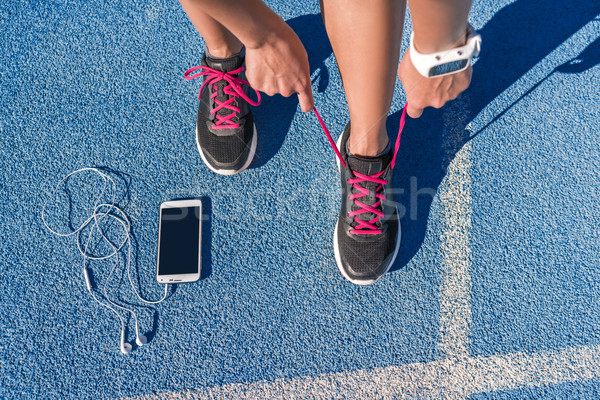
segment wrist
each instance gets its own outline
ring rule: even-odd
[[[261,25],[255,29],[252,30],[253,34],[247,35],[242,41],[247,49],[257,49],[269,46],[274,48],[279,42],[289,36],[287,31],[292,29],[278,16],[274,13],[273,17],[266,20],[261,21]]]
[[[414,46],[417,51],[424,54],[429,54],[451,49],[465,45],[468,33],[468,25],[466,22],[455,27],[449,32],[441,32],[434,30],[425,31],[417,30],[414,31]]]

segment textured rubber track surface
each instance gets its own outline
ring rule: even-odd
[[[470,20],[483,37],[483,51],[475,66],[471,88],[456,100],[406,123],[394,178],[402,219],[402,245],[392,270],[374,285],[362,287],[347,282],[336,268],[331,240],[340,198],[335,156],[313,114],[301,114],[296,98],[267,97],[254,112],[259,139],[253,164],[243,173],[229,177],[213,174],[201,161],[194,138],[199,83],[183,80],[183,72],[200,63],[203,43],[177,1],[4,1],[0,6],[0,92],[2,97],[0,167],[0,398],[86,399],[134,397],[163,398],[519,398],[600,398],[600,126],[600,1],[475,1]],[[132,220],[135,249],[134,269],[145,296],[156,299],[162,294],[154,279],[159,202],[182,197],[202,197],[205,211],[203,280],[174,288],[170,297],[156,308],[138,303],[123,279],[109,285],[110,297],[133,303],[150,343],[125,356],[119,352],[119,320],[91,300],[81,272],[81,260],[73,241],[52,236],[40,222],[40,208],[62,176],[86,165],[105,168],[118,182],[118,201]],[[316,1],[267,2],[296,30],[308,51],[316,103],[335,140],[349,120],[342,86]],[[98,183],[91,175],[72,181],[49,210],[58,229],[81,220]],[[405,95],[398,83],[388,124],[390,135],[396,132]],[[96,285],[103,285],[111,263],[90,264]],[[128,341],[134,343],[133,322],[129,321]]]

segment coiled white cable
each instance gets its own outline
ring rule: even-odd
[[[140,334],[137,315],[133,310],[118,304],[108,298],[107,285],[119,263],[119,253],[127,244],[126,270],[132,290],[141,301],[148,304],[157,304],[166,299],[168,292],[168,284],[164,284],[165,288],[163,297],[155,301],[146,300],[138,292],[133,282],[130,271],[130,267],[132,255],[131,232],[131,224],[125,212],[116,205],[116,183],[109,175],[96,168],[81,168],[66,175],[56,186],[52,193],[45,202],[41,211],[41,218],[44,225],[50,232],[61,237],[77,236],[77,247],[83,258],[82,262],[84,278],[88,290],[96,302],[109,309],[117,315],[121,323],[121,339],[120,344],[121,352],[125,354],[131,352],[132,348],[131,344],[125,342],[126,332],[126,321],[117,309],[123,310],[132,314],[134,318],[136,337],[136,343],[140,346],[147,342],[146,336]],[[99,175],[103,182],[102,189],[97,197],[93,201],[94,205],[91,213],[79,226],[68,232],[61,232],[52,228],[46,219],[46,208],[48,204],[56,195],[61,185],[71,177],[87,171],[93,172]],[[94,292],[87,264],[88,260],[105,260],[115,256],[115,261],[103,286],[103,293],[107,303],[100,300]],[[99,224],[106,216],[119,223],[123,230],[123,241],[116,245],[106,236]],[[109,254],[101,256],[92,255],[87,251],[96,230],[104,241],[110,246],[111,250]],[[82,242],[82,235],[88,225],[90,229],[85,246]],[[109,204],[101,201],[107,193],[111,199]],[[108,193],[109,188],[113,190]]]

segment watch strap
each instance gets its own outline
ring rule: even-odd
[[[410,58],[413,64],[419,73],[425,77],[437,77],[452,74],[466,69],[471,63],[472,58],[477,57],[480,51],[481,45],[481,36],[475,32],[470,24],[467,31],[467,43],[463,46],[430,54],[419,53],[414,46],[414,30],[411,35],[410,42]],[[441,73],[436,73],[439,67],[445,67],[451,70]]]

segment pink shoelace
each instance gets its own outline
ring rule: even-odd
[[[216,113],[222,109],[227,109],[233,112],[224,116],[216,114],[216,121],[212,128],[217,129],[231,129],[240,127],[239,123],[235,123],[232,119],[236,114],[241,112],[241,109],[232,104],[237,97],[241,97],[253,106],[258,106],[262,100],[259,92],[251,87],[248,82],[235,76],[243,71],[244,67],[228,72],[224,72],[205,66],[199,66],[188,69],[184,74],[185,79],[190,80],[202,76],[206,76],[200,90],[198,98],[200,99],[203,90],[206,85],[212,85],[214,93],[210,97],[215,100],[216,107],[210,113],[211,115]],[[222,80],[224,80],[229,84],[223,88],[223,93],[231,97],[225,101],[221,101],[215,98],[218,96],[216,84]],[[257,96],[257,102],[250,99],[245,93],[241,86],[245,85],[253,89]],[[201,71],[193,75],[190,75],[197,70]]]
[[[385,185],[389,182],[381,177],[385,170],[373,175],[364,175],[353,171],[355,178],[348,179],[348,183],[358,192],[350,195],[350,198],[359,209],[348,213],[348,217],[351,217],[357,225],[349,232],[353,234],[379,234],[383,231],[377,227],[376,223],[379,219],[384,217],[383,212],[377,208],[386,200],[385,196],[380,192]],[[373,182],[379,184],[375,191],[375,196],[378,200],[372,205],[367,205],[358,199],[369,195],[369,190],[359,185],[364,182]],[[315,107],[314,111],[325,133],[341,164],[346,168],[346,164],[343,159],[339,151],[326,126]],[[406,103],[401,116],[399,130],[395,145],[394,154],[390,165],[393,170],[399,148],[401,135],[406,119]],[[367,221],[358,217],[365,213],[373,213],[375,217]]]

